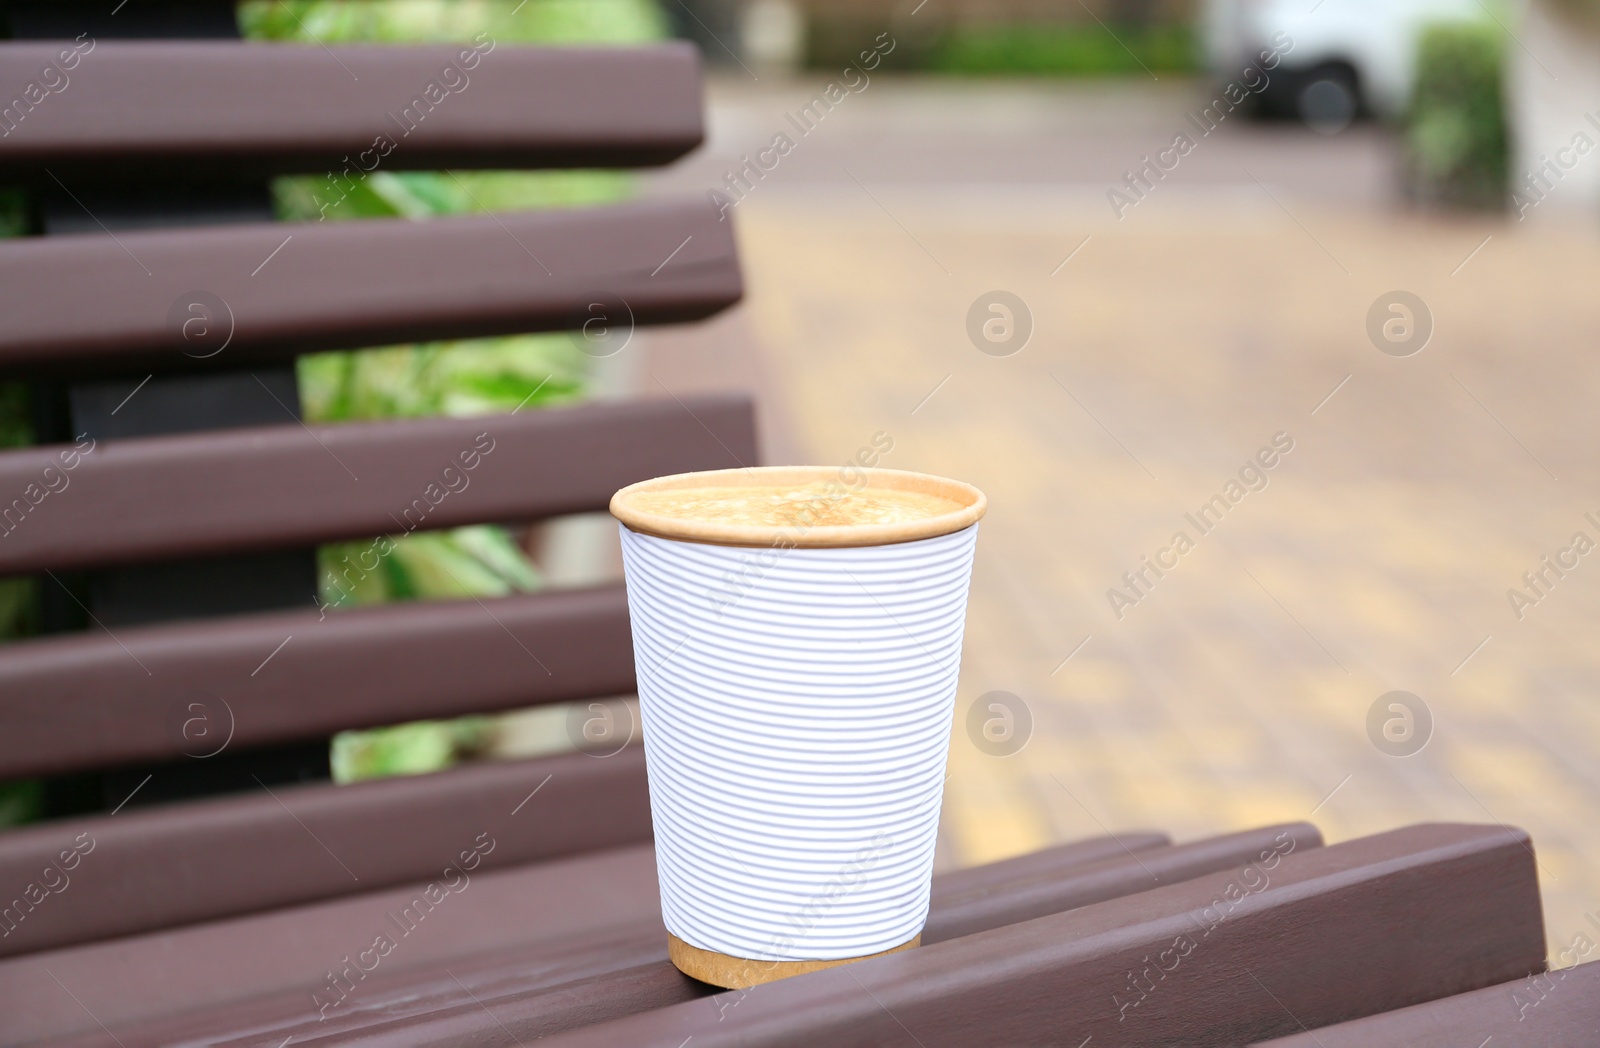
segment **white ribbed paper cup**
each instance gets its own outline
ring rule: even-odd
[[[779,528],[672,521],[628,510],[626,495],[640,489],[828,482],[839,470],[774,468],[679,475],[624,489],[612,503],[621,526],[664,921],[673,938],[673,960],[690,975],[724,985],[744,985],[913,945],[925,922],[978,517],[987,506],[977,489],[926,475],[884,470],[854,472],[856,491],[887,487],[936,493],[961,501],[961,511],[904,524]]]

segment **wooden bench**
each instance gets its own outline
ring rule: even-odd
[[[1267,1042],[1274,1048],[1360,1048],[1376,1044],[1408,1045],[1412,1048],[1453,1048],[1457,1045],[1511,1045],[1572,1046],[1600,1044],[1600,963],[1588,962],[1549,972],[1533,972],[1526,978],[1489,987]],[[1593,940],[1589,940],[1583,955],[1593,952]]]
[[[1302,822],[1175,844],[1159,833],[1123,833],[938,876],[921,948],[748,990],[716,993],[670,966],[658,903],[642,750],[632,746],[605,758],[576,753],[347,786],[260,777],[249,790],[77,814],[0,834],[0,1038],[9,1044],[414,1045],[704,1045],[1243,1044],[1281,1036],[1333,1037],[1344,1021],[1409,1023],[1407,1008],[1464,1007],[1546,968],[1531,842],[1508,828],[1432,824],[1328,846]],[[102,384],[170,375],[172,397],[279,368],[300,352],[420,339],[568,328],[594,298],[625,302],[640,325],[703,318],[737,301],[741,289],[731,229],[706,202],[666,200],[566,212],[291,226],[244,220],[217,201],[205,228],[186,228],[161,199],[117,196],[118,180],[183,178],[240,186],[269,172],[321,171],[360,151],[462,49],[266,46],[224,41],[121,42],[96,36],[94,50],[0,142],[0,176],[78,200],[95,222],[0,244],[0,374],[33,377],[91,415]],[[158,570],[410,530],[601,510],[615,488],[650,475],[758,462],[752,406],[743,398],[697,396],[470,418],[310,426],[295,419],[177,432],[113,426],[96,436],[0,453],[0,497],[24,499],[0,538],[0,574]],[[307,599],[259,599],[211,617],[98,614],[92,585],[85,629],[0,646],[0,779],[111,769],[140,796],[188,766],[300,744],[314,749],[336,730],[625,694],[634,684],[626,607],[620,587],[322,612]],[[670,45],[626,50],[552,51],[499,46],[382,161],[391,168],[658,164],[691,150],[702,138],[698,63],[691,49]],[[231,340],[197,354],[180,329],[195,290],[216,296],[206,320],[228,317]],[[0,43],[7,69],[45,68],[65,44]],[[448,468],[471,482],[435,500],[425,495]]]

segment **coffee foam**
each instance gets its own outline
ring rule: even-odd
[[[697,487],[629,493],[627,500],[630,510],[676,519],[745,526],[801,528],[900,524],[935,518],[959,511],[964,506],[955,500],[927,492],[874,488],[839,493],[836,486],[809,485]]]

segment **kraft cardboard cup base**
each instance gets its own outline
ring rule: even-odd
[[[953,480],[892,470],[784,467],[681,474],[623,488],[610,505],[620,522],[663,914],[672,962],[688,975],[714,985],[739,988],[913,947],[925,924],[977,523],[987,507],[981,491]],[[779,523],[672,514],[670,500],[638,498],[643,493],[682,492],[685,506],[709,489],[754,487],[782,492],[773,503],[804,505],[814,491],[818,510]],[[891,505],[907,491],[938,511],[899,520],[892,513],[852,523],[850,506]]]
[[[858,957],[827,960],[767,961],[736,957],[697,948],[668,933],[669,957],[678,970],[700,981],[726,989],[743,989],[796,975],[804,974],[913,948],[920,944],[921,933],[909,941],[885,951]]]

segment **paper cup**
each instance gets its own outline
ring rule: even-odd
[[[663,915],[673,962],[688,975],[724,987],[742,987],[914,946],[925,923],[978,518],[987,509],[983,493],[965,484],[917,473],[827,468],[765,468],[682,474],[624,488],[611,502],[619,520],[634,644]],[[811,527],[760,527],[667,518],[629,509],[629,493],[664,489],[809,483],[844,492],[886,488],[942,494],[962,507],[956,512],[903,524]]]

